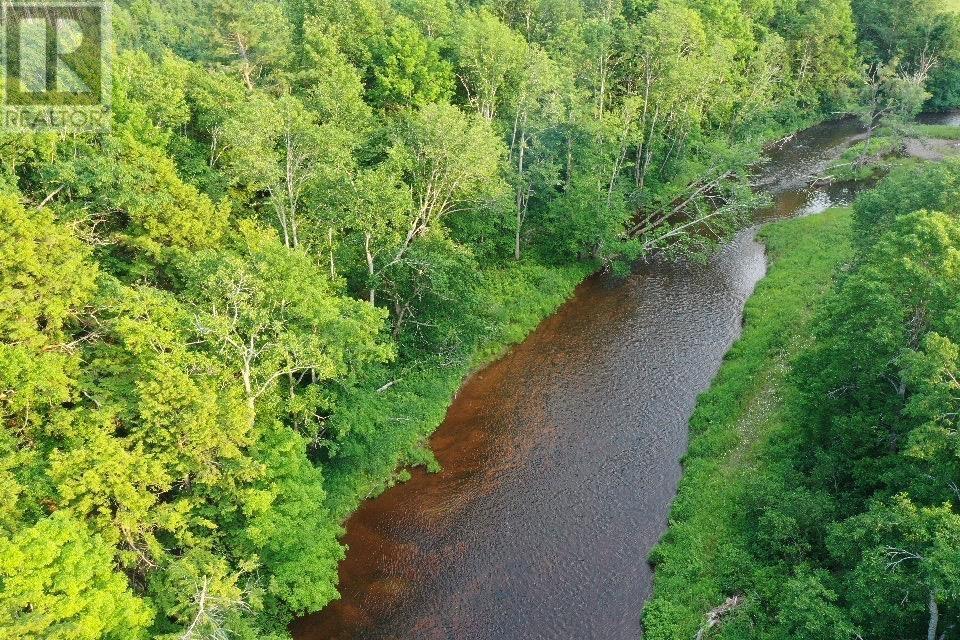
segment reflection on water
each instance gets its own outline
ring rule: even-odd
[[[767,267],[763,247],[755,241],[756,226],[741,233],[707,265],[648,263],[623,282],[597,276],[582,284],[574,298],[509,355],[476,375],[465,385],[431,443],[444,470],[434,476],[416,470],[412,480],[367,503],[347,522],[349,553],[341,568],[341,599],[321,613],[301,619],[292,628],[297,640],[463,640],[637,640],[640,632],[640,612],[653,582],[647,556],[663,533],[681,472],[680,459],[687,447],[687,424],[698,395],[707,388],[729,347],[740,334],[743,306]],[[758,182],[774,201],[759,220],[817,213],[836,203],[850,202],[858,185],[806,186],[859,135],[856,124],[848,121],[812,128],[773,152]]]
[[[923,124],[933,124],[955,126],[960,126],[960,111],[953,111],[955,112],[939,113],[929,113],[923,114],[917,119]]]

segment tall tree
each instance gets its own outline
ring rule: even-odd
[[[399,15],[391,25],[374,65],[374,81],[371,96],[375,103],[384,108],[411,107],[421,107],[429,103],[445,102],[453,93],[453,77],[451,65],[441,58],[435,42],[423,36],[417,26],[411,20]]]
[[[522,73],[527,45],[523,37],[516,33],[485,8],[470,12],[461,17],[454,37],[456,69],[468,103],[485,119],[492,120],[503,102],[508,99]]]
[[[337,296],[327,276],[303,252],[287,249],[271,235],[245,224],[241,255],[206,254],[199,257],[191,277],[196,307],[196,331],[208,347],[241,380],[251,425],[255,419],[257,406],[280,389],[292,399],[304,388],[336,378],[348,377],[366,364],[387,358],[391,351],[378,340],[383,315],[368,305]],[[320,428],[317,415],[304,427],[308,433]]]

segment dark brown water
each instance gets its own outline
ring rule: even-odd
[[[766,271],[766,259],[753,227],[741,233],[707,265],[658,263],[642,266],[626,281],[595,277],[584,283],[571,301],[503,359],[474,376],[464,386],[431,444],[445,470],[433,476],[416,470],[412,480],[367,503],[347,522],[349,552],[341,567],[341,600],[293,625],[296,640],[638,640],[641,610],[653,582],[647,555],[663,534],[681,473],[680,461],[688,445],[687,425],[698,396],[709,386],[730,346],[740,334],[744,303]],[[759,184],[775,199],[763,220],[819,212],[852,196],[855,186],[812,188],[805,186],[859,134],[850,122],[815,127],[773,152]]]

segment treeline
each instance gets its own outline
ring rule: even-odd
[[[956,440],[960,402],[958,344],[960,334],[960,217],[954,185],[960,174],[960,165],[953,162],[942,167],[901,173],[858,202],[854,211],[854,232],[860,258],[851,273],[843,278],[816,331],[817,343],[796,363],[796,422],[800,426],[794,468],[797,487],[762,496],[749,508],[765,523],[781,522],[784,526],[766,545],[783,544],[780,552],[799,566],[792,583],[798,596],[811,598],[809,614],[796,620],[798,631],[808,627],[828,637],[859,635],[876,638],[951,637],[960,618],[960,458]],[[771,529],[761,526],[756,540]]]
[[[954,0],[851,0],[858,29],[860,54],[865,62],[873,72],[886,65],[890,73],[901,78],[920,77],[928,91],[927,110],[953,109],[960,105],[960,36],[957,14],[959,8]]]
[[[657,252],[703,255],[737,226],[751,205],[748,170],[763,142],[842,109],[861,72],[849,0],[800,1],[744,0],[453,2],[441,0],[123,0],[115,8],[113,129],[99,134],[0,135],[0,638],[281,638],[292,614],[320,609],[336,595],[340,524],[360,500],[388,486],[402,465],[432,461],[423,444],[466,371],[534,326],[588,271]]]
[[[728,601],[714,603],[725,616],[705,637],[824,640],[925,638],[939,640],[955,637],[960,619],[960,418],[960,208],[957,189],[960,163],[904,169],[858,200],[853,213],[854,260],[841,273],[816,322],[812,342],[803,349],[788,378],[783,423],[770,442],[762,445],[729,503],[708,507],[725,511],[730,529],[709,552],[711,565],[701,572]],[[664,582],[664,591],[645,614],[652,638],[684,638],[706,626],[706,610],[691,619],[679,605],[680,584]],[[675,561],[680,548],[666,554]]]

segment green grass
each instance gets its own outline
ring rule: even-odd
[[[905,157],[904,144],[909,139],[927,140],[960,141],[960,126],[911,124],[896,129],[887,127],[878,130],[876,135],[871,140],[858,143],[850,147],[830,166],[829,173],[835,181],[865,180],[880,177],[889,173],[896,167],[914,162],[913,158]]]
[[[830,166],[829,175],[836,181],[861,180],[866,180],[886,174],[899,162],[902,161],[903,141],[902,137],[879,135],[870,140],[858,143],[850,147]]]
[[[960,126],[944,125],[928,125],[916,124],[908,127],[906,131],[907,135],[914,137],[922,138],[948,140],[960,140]]]
[[[830,292],[837,267],[852,256],[849,239],[851,218],[849,209],[833,209],[823,214],[769,225],[761,233],[773,266],[745,308],[745,332],[728,355],[712,387],[700,399],[691,423],[691,447],[684,461],[685,473],[671,516],[669,531],[652,556],[657,569],[653,597],[643,613],[647,640],[692,640],[705,620],[707,612],[720,605],[732,594],[723,592],[724,572],[738,561],[725,556],[738,547],[735,522],[744,485],[761,463],[766,444],[781,427],[781,398],[790,362],[810,338],[810,327],[819,302]]]

